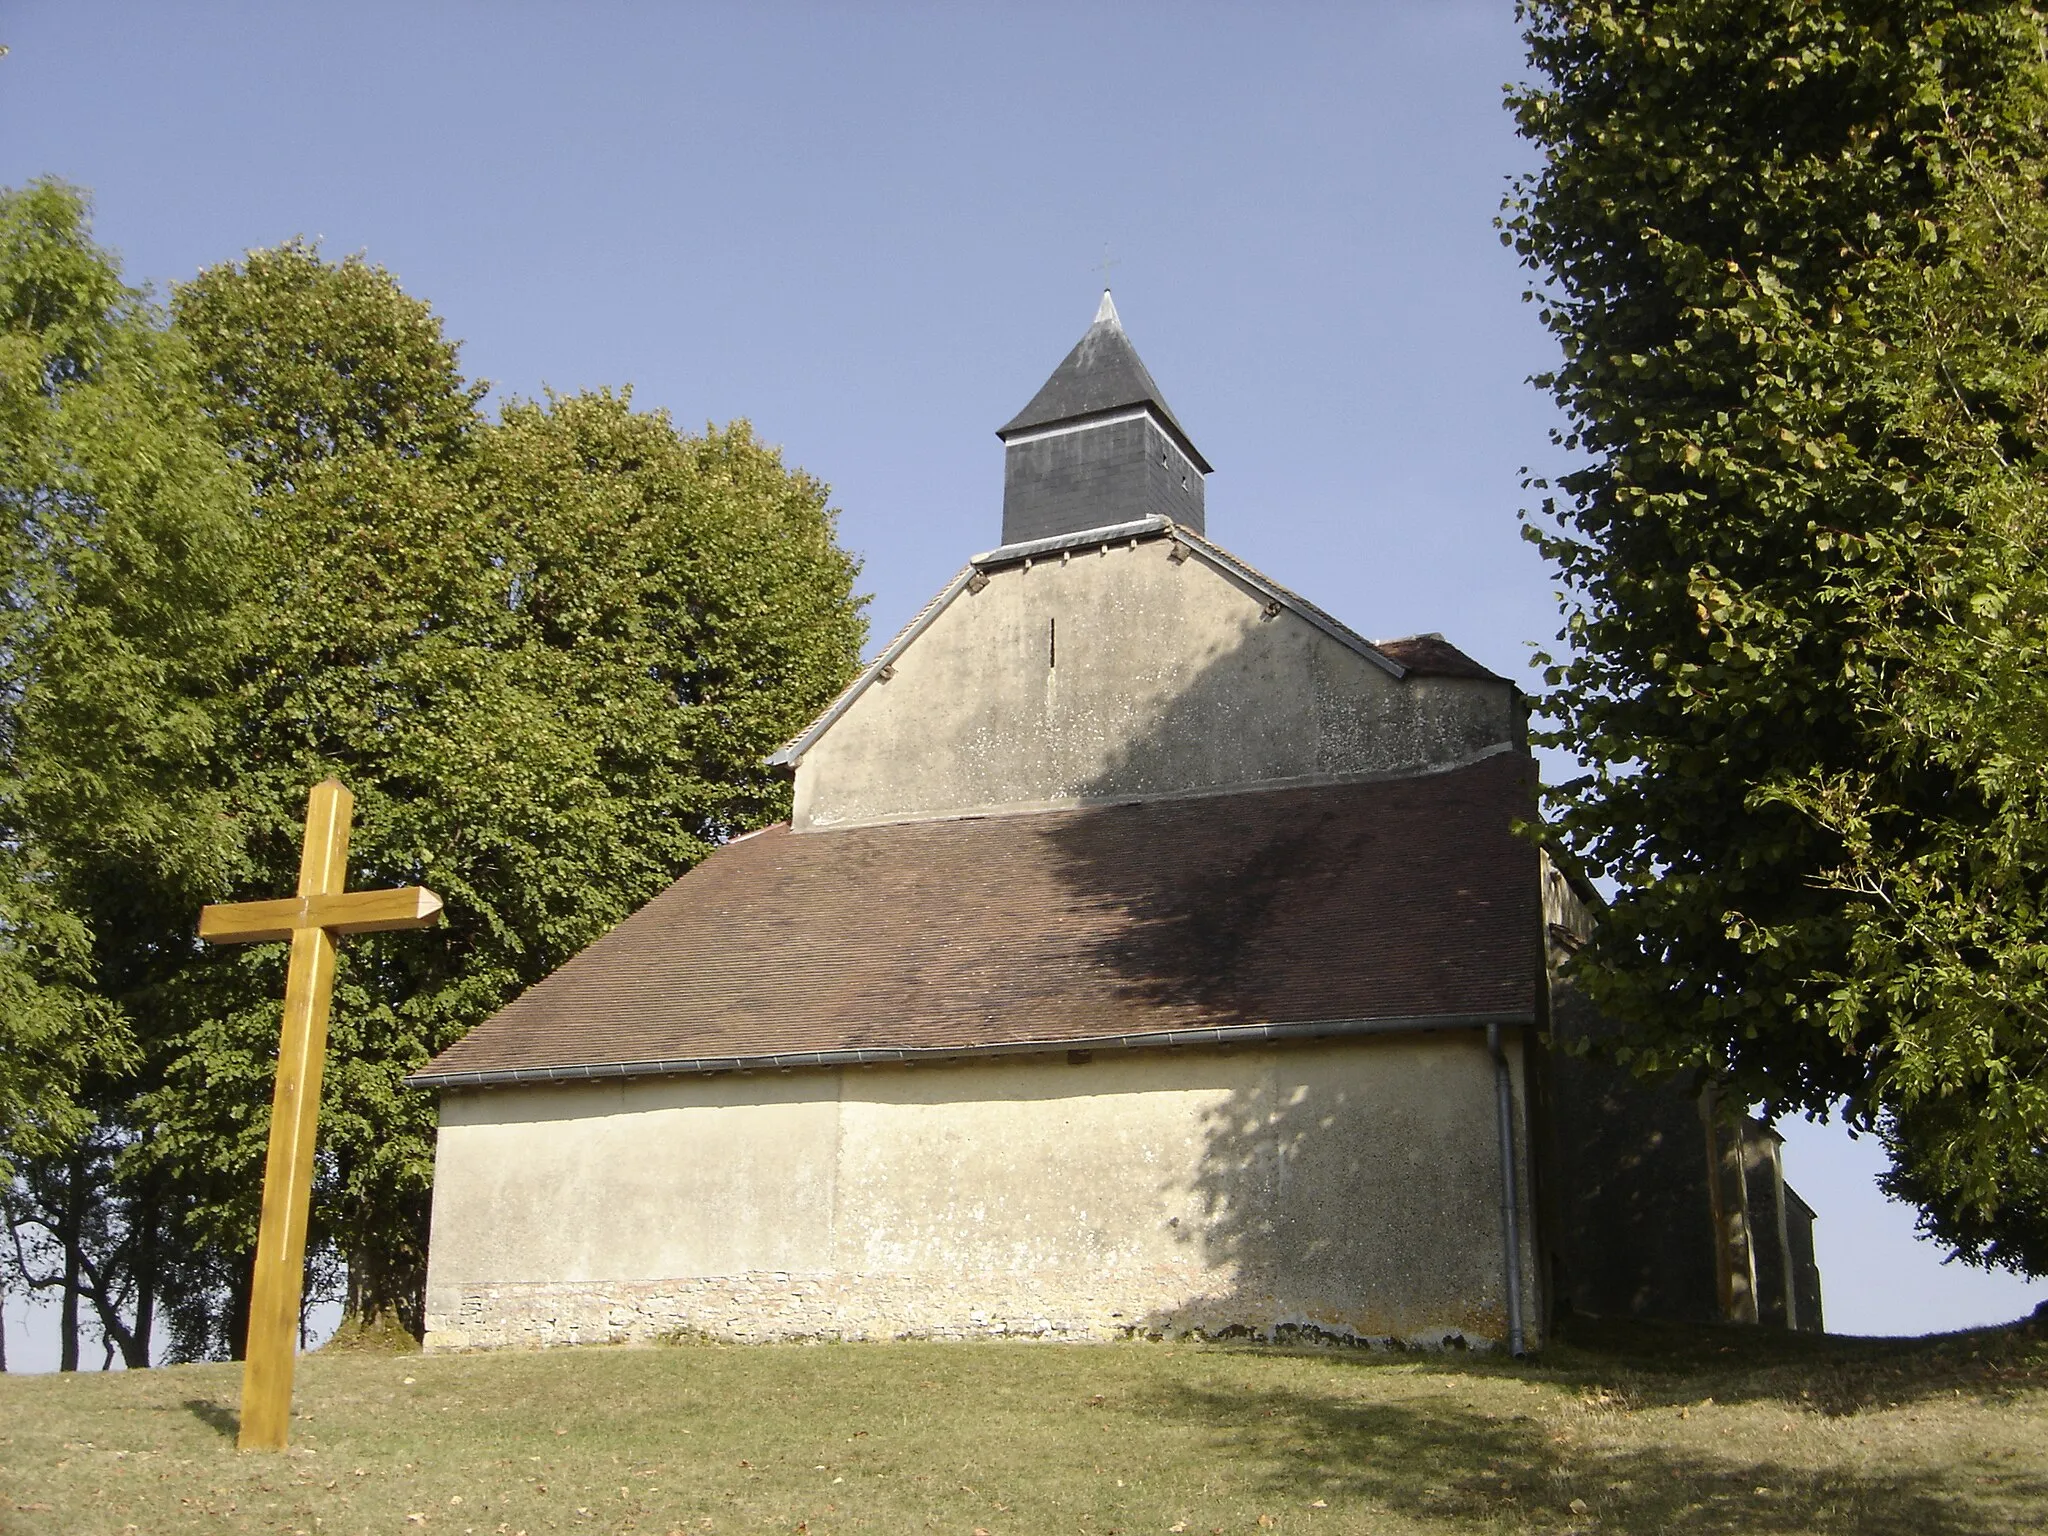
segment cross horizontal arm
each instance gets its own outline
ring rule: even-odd
[[[426,888],[400,888],[239,903],[210,905],[201,910],[198,937],[209,942],[258,942],[290,939],[296,930],[319,928],[336,935],[358,934],[432,926],[443,912],[441,898]]]

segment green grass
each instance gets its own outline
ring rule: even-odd
[[[236,1368],[199,1365],[128,1374],[0,1378],[0,1532],[109,1532],[675,1532],[1129,1532],[1827,1532],[1914,1535],[2048,1530],[2048,1332],[2024,1327],[1912,1342],[1805,1340],[1734,1331],[1586,1328],[1528,1365],[1486,1357],[1167,1345],[902,1344],[573,1350],[444,1357],[315,1354],[301,1361],[293,1451],[280,1457],[235,1452]]]

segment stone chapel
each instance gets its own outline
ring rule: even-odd
[[[1514,831],[1537,793],[1521,693],[1437,634],[1373,642],[1208,538],[1204,458],[1139,358],[1106,292],[1095,321],[1027,406],[1005,425],[1001,541],[969,560],[822,715],[772,759],[794,774],[791,820],[731,842],[412,1078],[441,1097],[426,1313],[428,1349],[644,1339],[689,1332],[731,1339],[1210,1336],[1536,1348],[1565,1311],[1820,1327],[1811,1212],[1784,1181],[1775,1136],[1681,1084],[1649,1086],[1550,1045],[1601,1028],[1569,988],[1567,956],[1587,930],[1589,896]]]

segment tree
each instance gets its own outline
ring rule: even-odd
[[[221,443],[256,485],[252,534],[257,608],[223,767],[245,856],[233,895],[272,894],[290,882],[306,785],[332,772],[358,795],[351,874],[361,884],[431,884],[448,902],[440,930],[349,943],[335,997],[312,1234],[345,1260],[350,1318],[420,1328],[435,1105],[402,1078],[694,864],[718,841],[786,814],[787,785],[760,762],[851,677],[864,636],[852,562],[836,544],[824,486],[788,469],[741,424],[691,439],[611,393],[513,405],[487,425],[432,312],[359,258],[333,264],[295,243],[202,274],[176,295],[177,326],[199,355]],[[196,1196],[189,1217],[215,1250],[237,1253],[252,1242],[283,952],[260,947],[193,966],[178,987],[185,1027],[161,1085],[146,1098],[156,1168]],[[232,1306],[212,1325],[215,1339],[233,1341]]]
[[[1511,199],[1503,235],[1546,283],[1537,295],[1564,356],[1546,383],[1569,415],[1563,446],[1584,457],[1529,529],[1566,584],[1566,653],[1548,666],[1550,742],[1576,752],[1586,772],[1555,792],[1550,837],[1617,891],[1577,972],[1590,997],[1625,1028],[1621,1055],[1645,1071],[1703,1070],[1770,1111],[1842,1112],[1885,1135],[1895,1163],[1890,1188],[1920,1203],[1925,1227],[1968,1259],[2048,1272],[2048,1011],[2041,916],[2048,891],[2048,798],[2040,769],[2047,602],[2035,552],[2043,546],[2048,317],[2044,19],[2033,5],[1954,0],[1878,0],[1824,7],[1793,0],[1528,0],[1521,9],[1538,82],[1510,94],[1520,130],[1545,156]]]
[[[202,415],[188,355],[143,295],[122,283],[115,261],[91,241],[87,201],[78,190],[50,181],[0,194],[0,500],[6,507],[0,649],[0,1168],[11,1232],[35,1232],[48,1266],[17,1245],[19,1279],[61,1293],[63,1363],[77,1365],[81,1301],[140,1316],[144,1355],[156,1286],[147,1191],[112,1178],[113,1165],[136,1132],[123,1116],[129,1084],[146,1063],[152,980],[191,951],[190,905],[223,879],[233,857],[210,767],[227,684],[239,574],[241,487]]]
[[[1939,258],[1886,275],[1888,305],[1917,318],[1917,331],[1895,354],[1906,367],[1899,424],[1924,450],[1923,494],[1955,507],[1955,527],[1920,526],[1897,564],[1911,608],[1883,589],[1864,594],[1880,617],[1871,642],[1894,676],[1877,725],[1878,762],[1947,774],[1951,787],[1933,803],[1907,804],[1883,771],[1820,775],[1772,791],[1841,838],[1845,855],[1828,880],[1853,898],[1850,961],[1829,1002],[1842,1031],[1869,1021],[1893,1037],[1874,1074],[1880,1127],[1894,1164],[1884,1187],[1921,1207],[1923,1229],[1969,1261],[2048,1274],[2048,828],[2048,573],[2040,562],[2048,531],[2038,434],[2048,399],[2048,236],[2043,157],[2034,151],[2002,161],[1976,150],[1954,165],[1949,248]]]
[[[91,243],[82,195],[50,183],[0,198],[0,491],[10,508],[0,635],[0,1089],[6,1212],[17,1281],[63,1293],[68,1365],[88,1314],[131,1364],[145,1364],[158,1317],[178,1359],[239,1350],[275,1054],[282,948],[201,951],[191,929],[199,904],[290,889],[307,786],[338,773],[359,797],[351,869],[358,884],[430,883],[449,900],[439,931],[350,942],[336,994],[309,1254],[317,1287],[344,1278],[353,1320],[419,1327],[435,1110],[403,1077],[727,838],[785,813],[788,785],[760,762],[851,676],[865,632],[823,485],[788,469],[741,424],[691,437],[609,393],[513,405],[492,425],[433,312],[361,258],[331,264],[300,242],[206,271],[176,293],[170,325]]]

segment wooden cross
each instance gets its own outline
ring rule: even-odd
[[[422,887],[346,893],[346,865],[353,797],[341,783],[329,778],[311,790],[296,898],[206,906],[200,914],[199,937],[215,943],[289,940],[291,947],[248,1323],[238,1445],[242,1450],[286,1448],[304,1273],[304,1252],[337,936],[430,926],[443,910],[440,898]]]

